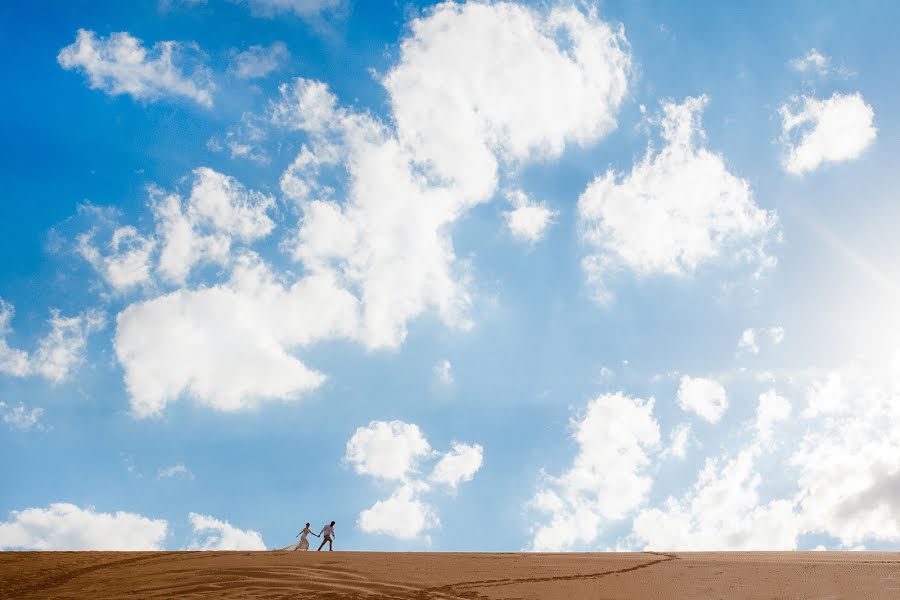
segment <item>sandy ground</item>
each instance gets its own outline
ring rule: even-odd
[[[131,598],[177,598],[471,599],[698,599],[715,598],[788,599],[900,598],[900,553],[777,552],[761,553],[628,553],[558,554],[293,552],[0,552],[0,598],[82,599]]]

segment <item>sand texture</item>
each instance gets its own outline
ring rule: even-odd
[[[559,554],[295,552],[0,552],[0,599],[204,598],[443,599],[707,599],[788,599],[900,598],[900,554],[848,552],[680,553],[583,553]]]

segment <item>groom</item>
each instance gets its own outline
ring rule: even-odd
[[[329,551],[333,551],[332,545],[332,541],[335,536],[334,529],[335,521],[331,521],[330,524],[325,524],[319,534],[323,534],[323,538],[322,542],[317,551],[320,551],[326,543],[329,545]]]

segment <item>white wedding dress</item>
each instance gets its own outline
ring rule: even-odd
[[[273,549],[279,551],[292,551],[301,550],[306,551],[309,547],[309,543],[306,537],[312,532],[308,529],[304,529],[301,535],[299,542],[295,544],[285,547]]]

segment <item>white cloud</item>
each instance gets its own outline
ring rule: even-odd
[[[360,299],[363,310],[361,340],[369,348],[396,347],[405,339],[408,321],[432,309],[450,326],[469,328],[468,310],[472,301],[467,288],[467,266],[455,256],[449,227],[475,204],[489,200],[496,192],[499,164],[514,166],[532,160],[557,156],[568,142],[583,144],[597,140],[615,126],[615,114],[625,92],[630,61],[624,36],[590,14],[571,9],[542,13],[515,5],[472,3],[462,5],[446,3],[413,22],[410,35],[401,43],[401,60],[384,78],[396,131],[373,117],[339,107],[335,98],[323,83],[300,79],[281,87],[282,98],[271,107],[272,121],[287,128],[305,130],[313,137],[282,177],[282,191],[301,206],[304,217],[291,251],[307,269],[334,271]],[[347,171],[346,199],[333,198],[334,191],[320,177],[323,168]],[[569,43],[564,49],[557,43],[564,35]]]
[[[852,94],[835,93],[829,98],[820,100],[814,97],[804,96],[795,99],[779,108],[782,119],[782,138],[786,151],[782,166],[788,173],[799,175],[813,171],[823,164],[857,159],[876,138],[877,129],[873,126],[874,112],[871,105],[867,105],[859,92]]]
[[[167,479],[181,477],[188,479],[194,479],[194,475],[191,470],[181,463],[179,463],[170,467],[158,469],[157,479]]]
[[[743,331],[738,341],[737,348],[737,353],[756,354],[760,353],[760,340],[767,337],[772,346],[778,346],[784,340],[785,334],[785,329],[781,326],[775,326],[767,328],[748,328]]]
[[[772,429],[774,424],[785,420],[790,417],[792,409],[790,402],[773,389],[759,395],[755,426],[757,430],[759,438],[762,442],[770,442],[772,438]]]
[[[79,236],[77,240],[77,251],[98,273],[109,286],[117,292],[124,292],[134,287],[149,282],[151,278],[151,256],[155,247],[155,240],[142,236],[133,226],[115,227],[105,254],[93,244],[97,231],[92,230]]]
[[[64,317],[54,309],[49,322],[51,330],[47,335],[39,340],[38,347],[30,359],[32,371],[56,383],[64,381],[82,364],[88,336],[105,326],[105,317],[97,311],[90,311],[74,317]]]
[[[63,317],[57,309],[51,309],[51,317],[47,320],[51,330],[38,341],[38,347],[32,354],[9,346],[6,340],[14,310],[12,305],[0,299],[0,372],[10,375],[21,377],[32,375],[39,375],[55,383],[63,382],[82,364],[84,351],[89,336],[103,327],[105,323],[104,315],[94,309],[74,317]]]
[[[738,352],[745,352],[754,354],[758,354],[760,349],[756,337],[756,331],[751,328],[747,328],[742,333],[738,343]]]
[[[314,272],[331,272],[360,298],[362,307],[360,341],[371,349],[396,347],[405,339],[408,321],[433,308],[448,325],[466,328],[470,325],[466,315],[471,300],[466,287],[465,265],[456,261],[448,228],[460,214],[459,198],[450,189],[431,186],[413,171],[410,158],[382,125],[367,116],[333,108],[336,100],[321,83],[295,79],[293,86],[282,86],[282,99],[274,108],[274,119],[290,127],[307,128],[319,137],[314,147],[305,149],[281,179],[285,195],[301,203],[304,217],[291,248],[294,258]],[[317,182],[318,167],[339,157],[343,157],[350,177],[348,197],[344,202],[308,198],[307,194],[327,190]]]
[[[30,508],[19,511],[11,511],[9,521],[0,522],[0,549],[47,550],[160,550],[167,534],[169,526],[165,520],[154,520],[137,514],[119,511],[114,513],[97,512],[91,507],[83,508],[67,503],[54,503],[45,508]]]
[[[803,73],[813,71],[822,74],[827,73],[831,58],[824,55],[814,48],[812,48],[804,56],[792,59],[789,64],[793,70]]]
[[[596,540],[604,523],[623,519],[643,503],[653,481],[646,471],[650,463],[647,451],[656,447],[660,437],[658,424],[652,415],[654,401],[628,397],[620,393],[601,395],[589,403],[583,418],[572,422],[573,436],[579,447],[579,451],[568,471],[559,477],[548,477],[531,502],[535,509],[549,516],[549,522],[534,529],[531,546],[535,550],[564,550],[580,544],[590,543]]]
[[[765,244],[777,228],[777,216],[756,206],[749,183],[729,172],[722,156],[712,152],[702,144],[705,136],[699,118],[708,100],[702,97],[687,98],[680,104],[665,102],[660,122],[664,144],[657,153],[650,146],[643,160],[634,165],[630,173],[622,175],[611,170],[595,179],[578,199],[579,219],[584,239],[591,251],[583,260],[584,269],[599,302],[611,299],[607,281],[611,273],[624,267],[641,276],[658,273],[679,276],[692,273],[703,264],[732,257],[740,261],[766,266],[775,260],[765,254]]]
[[[189,550],[235,550],[252,551],[267,550],[262,538],[258,532],[251,530],[243,530],[235,527],[225,521],[221,521],[210,516],[190,512],[189,517],[194,533],[194,538],[189,546]]]
[[[212,93],[215,87],[206,69],[196,65],[192,73],[186,74],[176,62],[192,47],[172,41],[159,42],[148,52],[140,40],[125,32],[112,33],[108,38],[98,38],[93,31],[79,29],[74,43],[62,49],[56,59],[64,69],[79,69],[87,75],[91,88],[102,90],[111,95],[127,94],[138,100],[155,101],[164,97],[185,97],[207,107],[212,107]]]
[[[837,537],[844,546],[850,547],[868,540],[895,542],[900,540],[900,408],[900,361],[896,358],[886,366],[877,364],[859,364],[825,374],[809,384],[807,395],[807,406],[802,416],[813,419],[789,462],[798,472],[800,516],[806,530]]]
[[[357,473],[398,483],[389,498],[376,501],[374,505],[360,513],[358,523],[361,530],[368,533],[384,534],[401,539],[419,538],[427,530],[439,526],[439,520],[433,507],[422,498],[432,490],[430,485],[417,473],[420,462],[442,456],[430,473],[429,481],[445,485],[454,490],[462,481],[470,481],[481,466],[484,458],[481,445],[453,442],[450,451],[445,453],[433,452],[430,445],[417,425],[398,421],[373,421],[366,427],[359,427],[347,443],[344,461],[353,465]]]
[[[439,382],[445,385],[449,385],[453,383],[454,379],[451,362],[446,359],[440,359],[433,368],[434,373]]]
[[[307,18],[316,16],[320,13],[335,9],[342,6],[345,0],[245,0],[250,6],[252,15],[270,18],[285,13],[292,13],[298,16]]]
[[[373,421],[366,427],[359,427],[346,445],[345,461],[353,465],[357,473],[392,480],[405,480],[417,470],[418,462],[431,454],[431,447],[417,425],[394,420],[390,422],[380,421]]]
[[[544,204],[532,202],[522,190],[514,190],[507,193],[507,199],[514,208],[504,213],[509,230],[516,239],[533,243],[540,241],[544,236],[547,228],[551,225],[558,213],[548,208]]]
[[[805,55],[793,59],[788,63],[791,69],[805,75],[813,75],[819,77],[825,77],[834,76],[840,78],[849,78],[855,74],[844,66],[833,66],[831,57],[823,54],[813,47]]]
[[[760,501],[759,489],[762,477],[758,469],[758,462],[764,451],[773,447],[771,443],[774,424],[785,420],[790,413],[790,404],[772,390],[760,395],[756,416],[751,428],[752,438],[732,456],[707,458],[692,487],[679,498],[671,496],[659,507],[644,508],[634,517],[631,534],[626,538],[631,545],[647,550],[794,550],[802,530],[801,523],[796,517],[794,499],[775,499],[764,503]]]
[[[669,437],[669,445],[662,454],[664,458],[670,456],[680,459],[685,459],[691,436],[691,425],[688,423],[682,423],[675,426],[671,431]]]
[[[194,267],[206,263],[228,266],[234,244],[249,244],[270,234],[276,226],[269,214],[275,207],[274,197],[245,187],[234,178],[205,167],[193,169],[190,192],[186,199],[177,193],[166,193],[155,185],[149,188],[150,204],[156,224],[155,233],[143,235],[133,226],[119,227],[111,220],[107,210],[87,206],[79,208],[96,216],[100,226],[112,229],[111,240],[104,251],[94,244],[98,225],[78,237],[76,249],[116,292],[125,292],[136,286],[151,283],[155,248],[160,249],[155,269],[166,282],[184,284]]]
[[[238,78],[247,79],[264,78],[273,72],[282,68],[291,55],[283,42],[275,42],[269,46],[253,45],[243,51],[231,50],[229,70]]]
[[[779,345],[784,340],[785,334],[785,329],[781,326],[776,326],[768,328],[767,332],[774,345]]]
[[[290,351],[323,339],[352,338],[355,330],[357,307],[354,297],[337,287],[327,275],[311,275],[288,285],[283,283],[254,254],[238,257],[229,282],[195,290],[182,289],[153,299],[132,304],[118,315],[114,346],[118,360],[122,365],[133,411],[138,417],[158,416],[167,404],[184,394],[218,410],[231,411],[250,407],[267,400],[291,400],[323,383],[325,376],[305,366]]]
[[[195,169],[190,197],[153,191],[159,253],[157,272],[170,283],[184,286],[194,266],[205,263],[233,270],[228,281],[174,292],[132,304],[118,315],[115,346],[136,415],[158,415],[167,403],[184,394],[220,410],[237,410],[270,399],[290,399],[321,384],[325,376],[308,368],[291,353],[318,340],[341,338],[356,340],[371,349],[398,347],[405,338],[410,320],[432,310],[450,327],[471,327],[468,264],[454,255],[450,227],[473,205],[495,195],[497,165],[517,166],[527,161],[557,156],[568,143],[588,144],[611,130],[626,87],[630,58],[625,37],[588,12],[570,9],[541,12],[506,4],[473,4],[464,6],[441,5],[417,21],[403,45],[400,63],[383,79],[394,115],[385,121],[340,106],[323,83],[299,79],[280,87],[281,97],[269,107],[270,122],[290,129],[305,130],[310,138],[281,179],[282,190],[303,212],[295,237],[283,245],[301,265],[304,278],[279,277],[257,259],[231,248],[237,242],[248,244],[271,233],[273,198],[244,188],[236,180],[206,168]],[[478,172],[478,157],[471,158],[472,172],[454,171],[451,177],[439,176],[432,153],[452,129],[445,124],[414,135],[416,102],[454,87],[454,110],[477,120],[478,147],[492,155],[489,181]],[[480,54],[461,54],[452,61],[439,61],[442,50],[474,46],[494,50],[491,68]],[[504,73],[502,105],[489,106],[495,71]],[[346,172],[344,198],[333,188],[335,169]],[[470,142],[450,136],[451,156],[459,156]],[[550,79],[539,86],[545,93],[516,93],[533,89],[535,72]],[[416,89],[421,78],[443,79],[438,88]],[[268,9],[295,9],[299,4],[275,3]],[[508,17],[514,19],[511,35],[496,37],[506,29]],[[519,61],[520,68],[508,68],[510,58]]]
[[[634,517],[631,539],[647,550],[675,550],[689,551],[712,550],[795,550],[799,532],[791,500],[775,500],[761,505],[758,490],[761,478],[756,469],[757,447],[751,446],[730,459],[708,459],[691,489],[680,499],[669,497],[662,507],[643,509]]]
[[[430,505],[422,501],[413,487],[408,485],[404,485],[399,488],[387,499],[377,501],[372,507],[361,512],[358,519],[358,526],[364,533],[388,535],[400,539],[408,540],[417,538],[425,531],[436,527],[440,525],[439,519]]]
[[[269,134],[267,121],[254,113],[247,112],[243,114],[240,121],[227,129],[224,139],[213,137],[207,141],[207,148],[215,152],[221,152],[227,149],[231,158],[241,158],[250,160],[263,164],[268,164],[270,158],[263,144]]]
[[[22,377],[28,375],[30,371],[29,357],[27,352],[9,346],[6,337],[11,331],[11,322],[14,316],[15,312],[14,306],[0,298],[0,372],[9,375]]]
[[[686,411],[693,412],[710,423],[718,423],[728,406],[726,391],[720,383],[712,379],[702,378],[693,378],[685,375],[681,377],[677,393],[676,400],[679,407]]]
[[[185,281],[194,265],[209,262],[225,265],[229,261],[233,240],[248,243],[267,237],[276,225],[268,214],[276,205],[273,197],[246,188],[234,178],[205,167],[196,168],[190,194],[185,203],[177,194],[164,195],[158,190],[151,190],[158,234],[163,240],[158,269],[167,280],[177,283]]]
[[[14,429],[25,431],[33,429],[42,429],[39,422],[44,410],[38,407],[28,410],[21,402],[16,406],[7,406],[5,402],[0,401],[0,414],[4,423]]]
[[[450,451],[444,454],[435,466],[429,478],[432,482],[441,483],[456,488],[462,481],[471,481],[477,471],[481,468],[483,461],[483,447],[477,443],[472,445],[456,442],[452,442]]]
[[[194,170],[195,179],[191,190],[188,212],[193,222],[207,226],[214,230],[246,242],[253,241],[267,236],[274,228],[274,223],[267,213],[275,206],[274,198],[253,190],[248,190],[234,178],[220,173],[206,167],[201,167]]]
[[[246,188],[233,178],[204,167],[195,169],[188,198],[151,189],[152,204],[161,246],[158,269],[166,280],[183,284],[196,264],[209,262],[231,267],[230,278],[225,282],[191,289],[184,288],[130,305],[118,315],[115,342],[116,356],[123,367],[132,407],[137,417],[159,416],[166,404],[185,394],[215,409],[229,411],[251,407],[265,400],[291,400],[323,383],[325,376],[301,363],[292,352],[321,339],[357,338],[358,305],[354,296],[338,287],[331,273],[317,273],[301,278],[276,276],[269,266],[248,250],[232,251],[234,244],[249,244],[270,234],[276,224],[269,215],[275,204],[273,197]]]
[[[163,278],[174,283],[184,283],[193,267],[205,262],[226,265],[230,257],[231,239],[221,234],[205,235],[197,232],[194,224],[183,210],[181,197],[176,194],[163,195],[160,190],[152,189],[150,195],[155,196],[152,206],[157,225],[157,234],[161,241],[161,249],[157,267]]]
[[[593,11],[585,13],[573,7],[556,8],[544,13],[517,4],[476,2],[461,4],[446,2],[410,24],[411,34],[401,43],[401,62],[384,77],[401,143],[413,149],[418,161],[427,165],[436,178],[452,182],[469,201],[480,202],[494,193],[499,159],[511,163],[558,156],[567,143],[586,144],[598,140],[616,127],[615,116],[627,90],[631,59],[625,35],[599,19]]]

